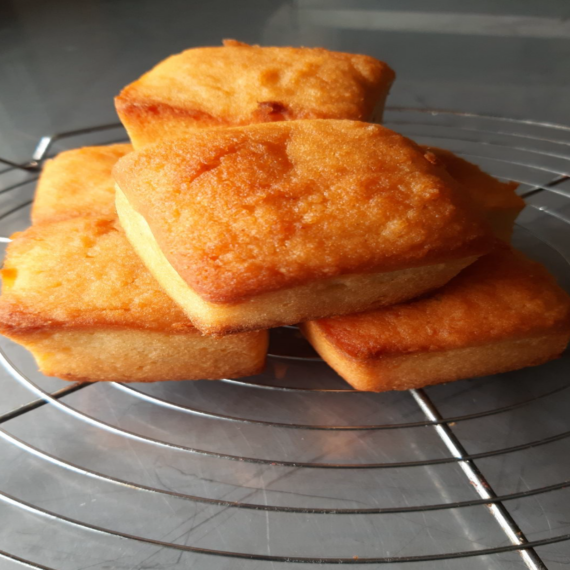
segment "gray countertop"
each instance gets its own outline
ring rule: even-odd
[[[508,1],[452,2],[347,0],[243,1],[211,0],[207,2],[168,0],[161,2],[130,0],[84,0],[80,2],[4,0],[0,5],[0,151],[15,160],[28,155],[41,135],[115,120],[112,98],[119,90],[168,55],[197,45],[217,45],[227,37],[260,44],[322,46],[332,49],[366,53],[388,62],[398,73],[389,104],[452,109],[570,123],[570,112],[567,105],[570,95],[570,22],[570,5],[562,0],[547,2],[514,0]]]
[[[323,362],[271,357],[266,373],[241,383],[188,382],[125,386],[101,383],[80,388],[40,375],[25,350],[2,338],[0,348],[17,369],[0,368],[0,570],[45,567],[53,569],[242,569],[313,568],[320,559],[330,569],[337,558],[371,568],[439,570],[567,568],[570,562],[570,470],[570,356],[535,369],[429,388],[423,393],[356,394],[351,392],[321,392],[322,388],[344,390],[348,388]],[[388,102],[387,124],[423,142],[446,146],[471,158],[498,176],[519,180],[530,205],[520,218],[515,240],[521,248],[546,263],[570,292],[570,184],[566,179],[570,154],[570,10],[568,2],[490,1],[477,2],[337,0],[210,2],[109,0],[51,1],[4,0],[0,5],[0,157],[17,162],[27,162],[41,136],[117,121],[111,100],[120,89],[169,54],[197,45],[218,45],[223,37],[268,45],[308,45],[370,54],[388,62],[399,74]],[[464,468],[417,402],[418,396],[435,405],[445,427],[499,498],[520,537],[536,544],[525,559],[477,493]],[[36,174],[0,168],[0,237],[26,227]],[[62,139],[51,150],[122,139],[124,132],[114,130]],[[432,114],[406,111],[407,107],[465,112]],[[286,390],[261,389],[258,384],[302,388]],[[227,553],[254,554],[258,560]],[[524,120],[504,121],[486,115]]]

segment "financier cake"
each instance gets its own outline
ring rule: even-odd
[[[114,181],[111,175],[112,169],[117,160],[133,150],[131,144],[115,144],[107,146],[93,146],[65,151],[45,163],[37,186],[31,213],[31,219],[34,224],[82,215],[92,215],[104,217],[116,217],[114,201]]]
[[[137,80],[123,89],[115,101],[117,112],[135,148],[166,138],[183,137],[198,128],[223,127],[295,119],[348,119],[368,121],[381,119],[385,100],[395,75],[388,65],[369,56],[335,52],[320,48],[269,47],[253,46],[227,39],[223,46],[194,48],[168,58]]]
[[[351,313],[400,302],[441,286],[481,255],[489,251],[494,238],[460,186],[443,169],[427,160],[424,150],[406,138],[383,127],[354,121],[315,120],[266,123],[233,128],[196,131],[192,137],[155,144],[122,158],[115,167],[117,212],[129,240],[155,277],[203,333],[220,334],[278,326],[326,316]]]
[[[543,266],[504,246],[474,263],[445,286],[428,297],[362,314],[313,321],[302,324],[303,332],[326,362],[357,390],[371,391],[403,390],[465,378],[488,375],[540,364],[557,357],[563,352],[570,338],[570,299]]]
[[[2,273],[2,294],[0,298],[0,333],[29,349],[43,374],[74,381],[137,381],[212,379],[250,375],[263,370],[268,334],[264,331],[217,338],[205,337],[195,329],[184,314],[160,288],[130,246],[116,220],[84,217],[75,218],[37,225],[13,236]]]
[[[518,215],[525,205],[524,200],[515,193],[519,185],[515,182],[503,182],[484,172],[476,165],[471,163],[447,150],[433,147],[423,147],[433,155],[435,162],[443,166],[451,176],[461,184],[467,191],[476,205],[482,209],[495,234],[508,243],[512,233],[515,220]]]

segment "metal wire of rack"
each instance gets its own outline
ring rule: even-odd
[[[294,563],[298,565],[379,564],[419,564],[476,558],[485,562],[512,553],[524,568],[548,569],[541,548],[562,544],[561,561],[570,560],[570,523],[561,524],[557,533],[534,528],[510,506],[562,493],[570,487],[570,475],[564,462],[570,431],[564,410],[570,395],[569,358],[534,370],[506,375],[502,378],[459,383],[400,394],[364,394],[350,389],[300,342],[293,327],[279,331],[267,374],[248,379],[154,385],[74,384],[53,391],[33,369],[31,359],[6,342],[0,350],[0,364],[15,382],[33,394],[34,400],[0,415],[0,441],[20,459],[53,478],[72,481],[80,496],[110,488],[127,493],[117,520],[103,516],[104,506],[86,516],[72,503],[46,508],[38,498],[21,496],[21,486],[0,488],[0,503],[42,521],[73,528],[85,540],[101,537],[152,548],[155,559],[170,550],[180,556],[208,556],[207,568],[214,568],[212,557],[237,564]],[[388,108],[385,124],[422,143],[449,148],[478,163],[497,177],[517,181],[529,205],[516,234],[523,248],[544,260],[568,288],[568,223],[570,126],[429,109]],[[7,232],[23,228],[37,174],[45,160],[61,143],[86,144],[110,142],[121,125],[109,124],[41,138],[29,162],[19,164],[2,159],[0,195],[10,198],[0,204],[0,220]],[[556,479],[522,489],[504,491],[505,482],[518,476],[511,470],[498,479],[489,461],[538,452],[557,444],[564,446],[560,452],[546,454]],[[140,530],[136,515],[164,520],[157,504],[169,507],[173,519],[189,505],[206,509],[192,511],[193,517],[206,517],[185,534],[195,539],[190,545],[171,533],[152,535],[152,521]],[[442,545],[444,534],[429,543],[421,533],[410,538],[409,527],[417,522],[398,519],[397,532],[389,536],[387,516],[435,517],[438,512],[444,517],[426,525],[428,535],[438,523],[447,534],[454,524],[462,528],[446,550]],[[477,430],[492,430],[506,422],[519,422],[524,440],[496,446],[491,437],[477,442]],[[37,434],[53,428],[56,438],[75,432],[96,460],[70,452],[63,444],[47,443]],[[0,558],[28,568],[54,569],[40,561],[0,549]],[[546,410],[551,412],[536,438],[529,418]],[[167,481],[156,474],[179,461],[186,467]],[[120,468],[123,453],[135,445],[134,461]],[[267,533],[259,540],[250,538],[247,525]],[[380,545],[366,524],[386,534]],[[271,527],[283,529],[283,540],[270,537]],[[344,553],[351,542],[357,541],[360,554]],[[489,531],[474,541],[471,527]],[[199,526],[213,525],[203,537],[195,534]],[[489,403],[472,412],[469,407],[479,400]],[[382,490],[387,482],[395,488],[394,497]],[[234,522],[236,513],[250,513],[250,517]],[[11,177],[21,170],[25,179],[13,181]],[[309,540],[296,530],[304,525]],[[297,477],[295,484],[274,487]],[[213,479],[221,472],[228,482]],[[152,504],[139,506],[146,496]],[[218,532],[218,541],[207,538]],[[420,547],[411,545],[420,536]],[[140,561],[128,567],[144,567]],[[567,497],[556,502],[570,504]]]

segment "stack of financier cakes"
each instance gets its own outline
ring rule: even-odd
[[[133,144],[66,151],[45,165],[32,210],[33,227],[12,237],[2,275],[3,289],[0,299],[0,332],[30,349],[43,373],[73,380],[147,381],[233,377],[254,374],[264,367],[268,328],[297,323],[322,357],[356,389],[378,391],[409,388],[536,365],[561,355],[570,337],[570,300],[544,268],[507,245],[515,218],[525,203],[515,194],[517,184],[501,182],[446,150],[423,147],[378,124],[394,74],[387,65],[368,56],[331,52],[324,49],[261,47],[226,41],[224,47],[192,49],[167,59],[123,90],[116,100],[117,110]]]

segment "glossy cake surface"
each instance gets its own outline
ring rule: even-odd
[[[91,216],[112,217],[116,215],[114,203],[114,182],[111,175],[112,169],[118,159],[132,151],[131,144],[116,144],[105,146],[94,146],[64,151],[44,164],[36,190],[31,216],[33,224],[79,216]]]
[[[77,328],[96,325],[143,328],[174,332],[195,330],[189,320],[162,290],[132,249],[116,220],[93,218],[74,218],[56,223],[35,226],[13,236],[2,271],[3,283],[1,310],[3,314],[10,312],[10,320],[2,318],[3,326],[24,329],[33,329],[37,326],[63,326]]]
[[[510,181],[504,182],[483,171],[477,166],[447,150],[433,147],[422,147],[434,156],[434,163],[439,164],[445,168],[447,172],[465,188],[475,204],[483,210],[495,233],[505,241],[509,241],[513,229],[514,221],[525,205],[524,200],[515,193],[520,184]]]
[[[137,149],[158,139],[182,136],[194,129],[250,124],[250,123],[319,118],[369,120],[381,118],[384,102],[395,75],[388,65],[369,56],[329,51],[321,48],[262,47],[227,40],[222,47],[193,48],[168,58],[124,89],[116,99],[116,109]]]
[[[362,314],[320,320],[304,324],[306,333],[322,356],[353,385],[366,390],[403,389],[466,377],[501,372],[544,362],[559,355],[565,347],[570,336],[570,299],[543,266],[506,247],[480,259],[438,291],[424,298]]]
[[[13,236],[2,272],[2,294],[0,298],[0,332],[29,349],[45,374],[75,381],[149,381],[222,378],[249,375],[261,371],[264,365],[267,343],[266,331],[216,339],[202,336],[178,307],[162,290],[134,252],[115,219],[76,217],[62,221],[37,225]]]
[[[407,139],[380,126],[348,121],[296,121],[256,125],[232,129],[201,131],[189,139],[163,142],[125,157],[116,166],[113,174],[130,207],[144,218],[165,257],[188,286],[208,302],[233,303],[258,295],[342,275],[392,271],[480,255],[490,249],[490,232],[448,173],[428,161],[423,150]]]

